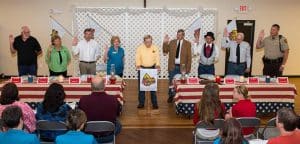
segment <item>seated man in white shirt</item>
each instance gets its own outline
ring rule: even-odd
[[[95,75],[96,73],[96,63],[97,61],[100,57],[100,47],[98,43],[93,39],[93,30],[92,28],[88,28],[84,30],[84,40],[82,40],[78,42],[78,38],[76,36],[73,40],[72,46],[73,44],[72,50],[74,55],[79,55],[79,63],[80,73],[81,75],[88,74]]]
[[[199,56],[199,57],[198,76],[202,74],[208,74],[215,75],[215,68],[214,64],[218,61],[219,53],[219,48],[214,43],[215,38],[213,32],[206,32],[208,33],[204,36],[205,40],[205,43],[201,45],[199,42],[200,28],[199,31],[195,32],[195,34],[194,35],[196,40],[195,41],[193,47],[194,55]]]

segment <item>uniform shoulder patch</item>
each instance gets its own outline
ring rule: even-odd
[[[286,38],[285,40],[284,38],[284,42],[287,43],[288,43]]]

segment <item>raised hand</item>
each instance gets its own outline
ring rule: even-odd
[[[264,30],[261,30],[259,34],[258,38],[262,40],[265,36]]]
[[[74,37],[72,42],[72,46],[76,46],[77,45],[79,40],[78,39],[77,37]]]
[[[224,28],[223,37],[228,37],[229,35],[227,28]]]
[[[105,44],[104,48],[105,52],[105,54],[108,53],[108,48],[109,50],[108,45]]]
[[[10,44],[13,44],[14,42],[14,38],[12,34],[9,35],[9,40]]]
[[[163,41],[165,43],[169,43],[170,39],[170,37],[166,34]]]

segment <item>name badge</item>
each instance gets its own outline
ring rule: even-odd
[[[17,84],[23,83],[22,82],[22,78],[20,77],[11,77],[11,82]]]
[[[234,78],[224,78],[224,83],[227,84],[235,84],[235,82]]]
[[[69,84],[80,84],[81,82],[80,77],[70,77],[69,80]]]
[[[288,84],[289,82],[288,77],[277,77],[277,83],[280,84]]]
[[[191,77],[187,79],[187,83],[190,84],[199,84],[199,79],[196,77]]]
[[[248,80],[248,84],[259,84],[259,78],[257,77],[249,77]]]
[[[38,77],[37,80],[37,84],[48,84],[49,82],[49,78],[47,77]]]

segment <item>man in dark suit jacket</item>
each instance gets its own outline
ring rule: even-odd
[[[111,95],[107,95],[104,90],[105,86],[103,78],[97,77],[93,78],[91,85],[92,91],[91,95],[81,97],[79,103],[79,108],[84,111],[87,117],[87,121],[109,121],[115,123],[116,128],[115,133],[116,131],[115,135],[119,133],[121,129],[121,125],[117,118],[119,115],[121,108],[121,106],[116,97]]]
[[[181,71],[185,71],[185,73],[189,73],[191,69],[192,55],[191,47],[191,43],[188,41],[184,39],[185,33],[183,29],[179,29],[177,32],[177,38],[173,40],[170,41],[170,39],[168,35],[165,36],[163,44],[163,52],[165,56],[168,54],[169,54],[168,64],[169,78],[169,85],[172,85],[172,80],[175,75],[181,73]],[[172,94],[172,92],[170,88],[169,89],[169,94],[168,103],[171,103],[173,100],[174,94]],[[186,68],[181,67],[184,63],[185,67]]]

